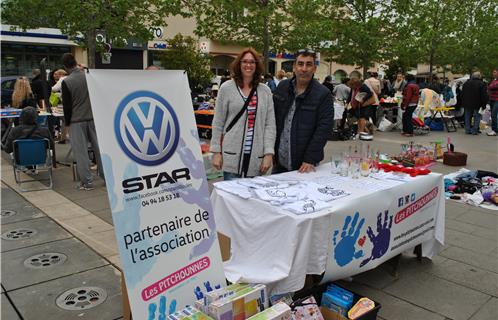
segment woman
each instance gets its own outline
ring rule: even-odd
[[[373,107],[371,105],[375,102],[375,98],[372,92],[367,85],[362,83],[360,79],[356,78],[352,78],[348,83],[348,85],[351,89],[351,94],[348,100],[350,102],[353,109],[358,120],[358,132],[360,139],[362,135],[366,136],[370,134],[366,127],[368,121],[371,116]]]
[[[407,83],[403,90],[403,98],[401,108],[404,111],[402,117],[402,125],[403,123],[402,135],[409,137],[413,137],[413,130],[412,115],[416,108],[418,104],[419,98],[419,86],[415,82],[415,77],[411,74],[407,74],[405,77]]]
[[[25,77],[19,77],[16,81],[14,86],[14,90],[12,96],[12,107],[15,108],[22,109],[28,106],[37,107],[36,103],[31,87],[27,78]]]
[[[258,53],[252,48],[245,48],[237,57],[231,65],[232,79],[225,82],[221,85],[216,102],[214,118],[212,124],[212,136],[210,150],[213,154],[212,163],[213,167],[224,172],[224,179],[229,180],[242,177],[251,177],[264,174],[270,169],[273,159],[276,129],[272,94],[269,88],[260,82],[263,71],[263,66]]]

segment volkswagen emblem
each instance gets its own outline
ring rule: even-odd
[[[158,165],[168,160],[174,153],[178,144],[180,133],[179,123],[176,115],[170,104],[162,96],[150,91],[137,91],[127,95],[120,103],[115,116],[114,125],[115,133],[119,144],[121,148],[129,158],[141,164],[149,166]]]

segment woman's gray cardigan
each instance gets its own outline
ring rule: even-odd
[[[216,102],[214,118],[212,124],[212,136],[210,148],[210,152],[222,152],[223,160],[223,171],[240,174],[242,166],[244,141],[247,129],[247,112],[241,116],[236,123],[227,134],[225,130],[244,105],[244,101],[241,95],[234,80],[229,80],[222,85],[219,91]],[[261,174],[259,169],[264,155],[269,154],[274,154],[274,148],[276,136],[276,128],[272,94],[270,89],[265,85],[260,83],[257,88],[257,97],[258,101],[254,131],[252,148],[247,176],[256,176]],[[220,141],[223,136],[223,142]]]

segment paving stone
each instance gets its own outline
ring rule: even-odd
[[[92,212],[99,211],[106,209],[110,210],[110,208],[107,194],[97,196],[90,198],[78,200],[73,201],[76,203],[87,210]]]
[[[498,319],[498,299],[496,298],[491,298],[475,315],[470,318],[470,320],[494,320]]]
[[[446,218],[453,219],[455,219],[467,212],[469,210],[468,205],[465,205],[457,203],[456,202],[447,200],[446,202],[445,213]]]
[[[356,277],[353,283],[347,283],[341,282],[340,284],[347,289],[352,291],[359,295],[368,297],[381,304],[381,308],[378,315],[379,315],[378,319],[380,318],[388,320],[418,320],[422,319],[427,320],[444,320],[445,317],[436,313],[426,310],[415,305],[397,298],[382,291],[368,287],[356,282]]]
[[[51,242],[43,245],[30,247],[12,251],[2,254],[2,274],[3,284],[8,292],[9,291],[69,275],[107,265],[107,261],[103,259],[86,245],[74,238]],[[67,256],[66,261],[62,264],[42,269],[38,269],[28,268],[24,266],[24,261],[28,258],[45,252],[56,253],[61,253]],[[17,276],[22,273],[22,277]]]
[[[491,272],[498,273],[498,259],[492,255],[488,255],[480,253],[470,250],[452,246],[449,246],[442,251],[439,255],[447,258],[465,263],[469,265],[484,269]]]
[[[394,282],[397,278],[392,276],[389,269],[388,266],[382,265],[373,269],[355,276],[354,277],[354,281],[377,289],[381,289]]]
[[[488,239],[492,240],[498,243],[498,228],[496,229],[491,229],[475,226],[475,230],[471,233],[474,235]]]
[[[2,207],[5,205],[10,204],[14,204],[24,200],[25,199],[16,192],[10,188],[6,186],[1,188],[1,197]]]
[[[423,272],[422,273],[403,275],[400,280],[386,287],[383,291],[411,303],[445,316],[451,319],[458,320],[466,320],[478,310],[490,297],[485,294],[448,281],[427,273]]]
[[[480,226],[485,228],[497,230],[498,226],[498,214],[494,213],[487,213],[473,209],[473,210],[467,212],[458,217],[457,220]]]
[[[447,229],[445,233],[445,243],[459,247],[476,251],[481,253],[488,254],[492,252],[496,249],[498,244],[494,241],[473,235],[449,229]]]
[[[1,210],[11,210],[17,212],[11,216],[2,216],[0,221],[2,225],[10,224],[11,223],[46,217],[46,215],[39,209],[35,207],[28,202],[22,201],[14,204],[2,204]]]
[[[105,210],[101,210],[93,212],[92,212],[93,214],[99,217],[103,220],[112,225],[113,225],[113,223],[112,214],[110,209],[103,209]]]
[[[1,308],[0,318],[6,320],[10,320],[21,319],[8,299],[5,294],[1,293]]]
[[[34,229],[38,232],[30,238],[19,240],[7,240],[1,239],[1,252],[5,252],[18,249],[50,242],[63,239],[71,238],[73,236],[49,218],[39,218],[32,220],[24,221],[10,224],[2,228],[2,234],[18,228],[27,228]]]
[[[497,297],[498,295],[498,274],[494,272],[490,272],[477,267],[453,260],[448,259],[442,263],[436,265],[427,272],[449,281],[454,282],[466,287],[471,288],[489,295]]]
[[[451,219],[447,219],[445,223],[445,228],[454,230],[466,233],[473,234],[471,233],[477,230],[475,229],[479,227],[478,226],[456,220]]]
[[[40,319],[40,315],[50,315],[50,320],[56,320],[79,319],[85,320],[104,319],[115,319],[122,316],[122,309],[120,277],[120,273],[113,266],[105,266],[100,268],[57,279],[25,288],[9,292],[10,297],[25,320]],[[107,298],[105,302],[91,309],[75,311],[70,311],[59,308],[55,302],[58,296],[67,290],[82,286],[99,287],[107,291]]]
[[[92,213],[73,203],[68,201],[68,203],[52,205],[46,205],[39,208],[44,211],[49,217],[57,221],[62,221],[75,218],[92,215],[90,214]]]

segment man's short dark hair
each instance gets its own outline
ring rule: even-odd
[[[77,62],[73,54],[69,53],[65,53],[62,58],[62,62],[64,67],[70,69],[71,69],[77,66]]]
[[[317,56],[315,51],[311,49],[305,48],[306,49],[301,49],[295,52],[295,59],[298,60],[296,59],[300,56],[306,57],[310,56],[313,57],[314,60],[316,60]]]
[[[344,77],[343,79],[342,77],[341,83],[343,84],[347,84],[349,82],[350,78],[346,77]]]
[[[415,80],[415,76],[413,74],[409,74],[409,73],[405,75],[405,79],[408,81],[412,81]]]

